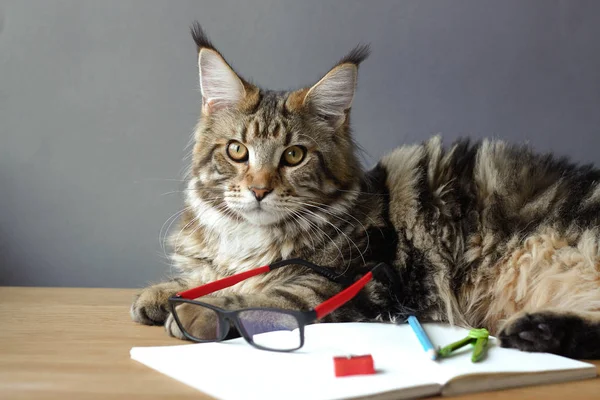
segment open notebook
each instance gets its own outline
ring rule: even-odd
[[[471,346],[461,349],[453,357],[437,361],[428,360],[410,326],[379,323],[331,323],[306,326],[304,347],[292,353],[278,353],[255,349],[241,338],[219,343],[196,344],[156,347],[139,347],[131,349],[131,358],[218,399],[258,399],[262,400],[299,399],[344,399],[351,398],[394,399],[457,394],[596,377],[596,369],[594,365],[544,353],[527,353],[499,347],[494,339],[490,339],[486,358],[478,363],[471,363]],[[332,356],[372,354],[377,374],[335,378]],[[466,336],[467,330],[440,324],[423,324],[425,329],[435,345],[443,346]]]

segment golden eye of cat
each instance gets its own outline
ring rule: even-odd
[[[282,161],[284,165],[290,166],[294,166],[300,164],[303,160],[306,154],[306,149],[300,146],[291,146],[285,150],[282,157]]]
[[[248,158],[248,149],[241,143],[237,141],[233,141],[228,144],[227,149],[227,153],[230,158],[234,161],[239,162],[245,162]]]

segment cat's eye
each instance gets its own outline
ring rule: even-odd
[[[299,146],[291,146],[284,151],[282,158],[282,164],[289,166],[294,166],[300,164],[304,160],[306,153],[306,148]]]
[[[237,141],[231,141],[227,146],[227,153],[230,158],[234,161],[239,162],[243,162],[247,160],[249,152],[246,146],[241,143]]]

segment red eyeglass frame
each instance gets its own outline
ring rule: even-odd
[[[175,309],[178,304],[185,303],[194,304],[211,309],[217,313],[219,318],[233,321],[235,326],[244,338],[252,345],[258,348],[274,351],[292,351],[302,347],[304,340],[304,326],[322,318],[328,315],[355,297],[358,293],[374,276],[377,272],[389,267],[384,263],[379,263],[362,277],[337,294],[324,301],[309,311],[301,311],[273,308],[261,307],[247,308],[235,310],[225,310],[210,304],[195,300],[195,299],[232,286],[249,278],[289,265],[301,265],[321,274],[334,281],[340,282],[339,278],[330,270],[311,263],[305,260],[296,258],[284,260],[240,273],[194,288],[180,292],[169,298],[169,302],[172,314],[181,331],[187,339],[197,342],[214,342],[224,340],[227,332],[221,332],[218,339],[203,340],[190,335],[185,329],[178,317]],[[246,333],[241,323],[237,322],[237,313],[250,310],[264,310],[280,312],[293,316],[297,319],[301,338],[300,344],[297,348],[288,350],[280,350],[265,348],[255,343],[250,335]]]

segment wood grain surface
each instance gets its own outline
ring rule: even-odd
[[[183,343],[167,336],[163,328],[143,326],[133,323],[129,316],[129,305],[136,290],[128,289],[38,288],[0,287],[0,399],[87,399],[91,398],[140,399],[164,399],[168,398],[204,400],[211,398],[130,359],[128,350],[135,346],[174,345]],[[600,378],[584,381],[524,388],[457,397],[453,399],[484,399],[488,400],[513,399],[581,399],[600,398]],[[595,365],[600,367],[600,361],[594,361]]]

